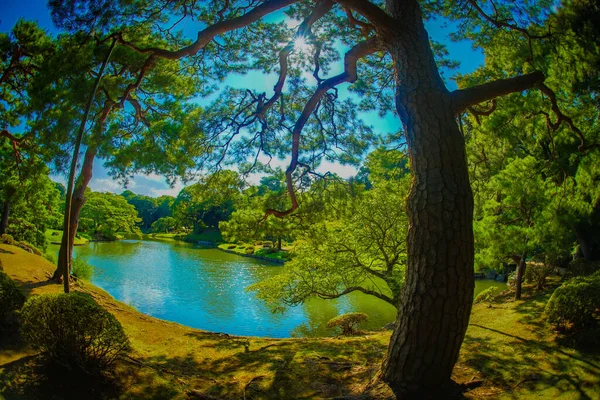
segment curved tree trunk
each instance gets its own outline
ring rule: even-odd
[[[73,244],[77,231],[79,215],[85,202],[85,192],[92,177],[93,162],[97,152],[96,147],[88,147],[85,154],[82,169],[76,183],[75,189],[72,196],[71,210],[69,222],[70,223],[68,239],[67,245],[67,235],[63,233],[57,267],[53,275],[53,279],[58,279],[71,264]],[[67,232],[67,218],[64,218],[63,232]]]
[[[418,2],[410,0],[388,1],[388,11],[398,22],[398,29],[394,38],[385,43],[394,61],[397,87],[396,107],[406,133],[413,180],[407,206],[409,221],[407,244],[408,259],[406,280],[402,290],[396,326],[382,368],[382,376],[399,398],[449,398],[448,388],[452,386],[451,376],[468,324],[472,304],[474,285],[473,269],[474,249],[472,226],[473,200],[468,177],[464,141],[457,125],[449,94],[438,73],[429,44],[428,35],[423,25]]]

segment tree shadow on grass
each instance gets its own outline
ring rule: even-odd
[[[139,359],[141,363],[160,372],[164,376],[170,375],[184,381],[186,386],[203,395],[226,399],[271,399],[359,397],[379,368],[385,347],[381,346],[374,346],[372,341],[356,338],[325,342],[297,340],[254,340],[250,342],[247,338],[193,332],[187,335],[201,341],[208,354],[202,355],[202,351],[178,357],[156,356]]]
[[[119,361],[112,370],[101,373],[89,374],[55,365],[45,363],[42,357],[38,355],[30,355],[1,366],[0,381],[0,392],[7,400],[14,399],[91,399],[112,399],[119,398],[124,394],[127,399],[170,399],[176,397],[178,391],[170,384],[157,377],[156,373]]]
[[[462,362],[480,373],[485,382],[493,383],[493,387],[484,382],[485,389],[495,394],[501,394],[513,398],[523,398],[525,392],[541,392],[550,397],[566,394],[576,395],[581,399],[593,399],[600,395],[600,366],[596,359],[574,352],[565,351],[553,343],[527,339],[481,325],[471,324],[478,330],[467,336],[463,344]]]
[[[15,280],[18,282],[21,289],[26,296],[27,298],[31,296],[33,292],[36,288],[44,287],[50,285],[55,285],[59,284],[55,281],[48,280],[40,281],[25,281]]]

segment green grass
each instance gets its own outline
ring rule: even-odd
[[[62,231],[58,230],[48,229],[45,233],[46,238],[48,243],[55,244],[61,244],[62,238]],[[89,240],[78,233],[75,238],[74,244],[75,246],[87,244]]]
[[[492,309],[486,304],[475,305],[471,317],[469,328],[461,350],[460,360],[455,372],[460,371],[463,376],[475,376],[483,380],[483,386],[472,393],[473,398],[489,397],[501,399],[600,399],[600,350],[597,345],[594,351],[570,344],[568,336],[557,335],[546,321],[544,309],[553,289],[535,293],[532,287],[528,287],[529,297],[521,301],[513,300],[513,293],[500,296],[492,303]]]
[[[235,244],[229,243],[223,243],[218,246],[219,250],[220,249],[236,253],[242,255],[248,254],[247,252],[249,247],[253,248],[254,252],[250,253],[256,256],[268,258],[275,260],[280,260],[285,261],[290,259],[290,255],[288,251],[278,251],[275,249],[265,247],[261,244],[258,245],[250,243]]]
[[[202,232],[198,233],[193,233],[186,235],[183,239],[184,241],[189,242],[207,241],[211,242],[218,243],[222,242],[223,240],[221,233],[218,229],[207,229]]]
[[[102,290],[79,280],[71,289],[88,293],[120,321],[131,341],[132,349],[127,358],[118,361],[115,371],[102,380],[62,379],[66,375],[45,376],[39,366],[37,352],[20,343],[0,347],[0,392],[7,398],[31,399],[46,398],[117,398],[138,399],[159,398],[178,399],[214,397],[224,399],[353,398],[390,399],[391,393],[384,385],[375,385],[369,393],[364,393],[380,367],[390,336],[390,331],[370,332],[360,336],[332,338],[280,339],[238,337],[201,331],[147,316],[112,298]],[[469,399],[600,399],[600,348],[586,349],[573,346],[566,337],[557,335],[546,323],[543,311],[552,290],[537,293],[530,287],[524,287],[524,299],[516,302],[510,294],[497,296],[490,309],[487,304],[474,305],[469,326],[453,376],[454,380],[460,383],[482,380],[481,386],[465,394]],[[5,271],[29,295],[62,292],[62,286],[46,279],[56,267],[44,259],[13,246],[0,244],[0,262]]]
[[[143,235],[144,238],[166,240],[182,240],[188,242],[209,241],[207,242],[219,243],[223,241],[220,231],[217,229],[207,229],[202,232],[198,233],[185,234],[177,233],[152,233]]]

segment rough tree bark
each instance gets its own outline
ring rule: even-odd
[[[402,289],[397,322],[382,369],[382,376],[399,398],[425,398],[448,394],[453,366],[457,360],[470,315],[474,286],[473,270],[474,254],[472,225],[473,203],[467,168],[464,141],[457,125],[451,97],[439,75],[429,43],[418,3],[414,1],[387,1],[388,12],[398,21],[396,34],[384,42],[394,61],[397,90],[396,108],[405,129],[413,179],[407,206],[409,225],[407,244],[408,256],[406,283]]]

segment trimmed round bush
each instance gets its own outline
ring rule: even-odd
[[[554,291],[546,306],[545,311],[549,322],[560,328],[565,326],[570,323],[573,328],[578,328],[595,323],[594,315],[597,309],[600,308],[600,273],[596,273],[588,277],[582,277],[574,278],[566,282]]]
[[[547,276],[549,276],[553,270],[553,268],[551,265],[544,263],[529,263],[526,268],[524,276],[524,280],[531,284],[535,284],[537,290],[541,290],[543,289]]]
[[[98,371],[104,369],[112,364],[116,358],[128,349],[129,343],[121,325],[114,316],[97,304],[90,295],[75,292],[68,294],[44,295],[31,297],[25,304],[21,312],[23,338],[34,347],[42,351],[47,357],[48,361],[89,372]]]
[[[25,296],[21,290],[9,276],[3,272],[0,271],[0,330],[6,331],[10,330],[17,325],[16,311],[20,309],[25,302]]]
[[[479,293],[476,297],[474,301],[475,304],[484,303],[491,303],[500,291],[498,287],[494,286],[492,286],[488,288]]]
[[[368,315],[364,313],[360,312],[353,312],[340,315],[331,319],[327,323],[327,327],[334,328],[338,327],[342,330],[342,334],[347,336],[352,335],[356,333],[356,329],[360,324],[368,319]]]

